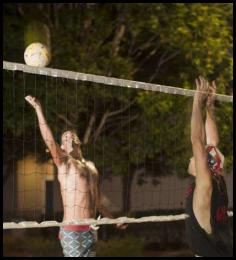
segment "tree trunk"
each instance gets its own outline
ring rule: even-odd
[[[135,174],[135,172],[134,171],[130,171],[129,174],[126,174],[122,176],[122,198],[123,202],[122,209],[122,213],[126,215],[127,216],[129,215],[131,208],[131,190],[132,184]]]
[[[7,181],[12,174],[11,168],[12,162],[10,161],[8,162],[4,162],[3,169],[3,185],[5,185]]]
[[[3,206],[6,202],[6,205],[2,207],[7,211],[3,213],[4,221],[9,221],[9,218],[15,217],[16,212],[17,208],[17,178],[16,174],[17,168],[16,170],[17,165],[16,164],[17,162],[15,161],[15,167],[13,167],[13,160],[8,160],[4,162],[3,167],[3,186],[4,190],[3,197]],[[9,204],[9,196],[12,195],[13,202],[12,204],[12,199]],[[8,181],[12,182],[12,184],[10,184],[10,186]]]
[[[3,150],[4,154],[3,161],[3,186],[6,183],[10,176],[12,176],[12,168],[13,161],[15,158],[15,153],[14,155],[12,144],[9,142],[4,142]]]

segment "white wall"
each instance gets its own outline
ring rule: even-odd
[[[45,203],[45,184],[46,180],[54,180],[54,167],[52,162],[50,159],[47,163],[39,164],[33,156],[28,156],[22,160],[18,161],[17,166],[17,211],[27,211],[31,212],[33,208],[35,211],[41,211],[41,213],[44,213]]]

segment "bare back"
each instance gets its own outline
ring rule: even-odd
[[[85,177],[85,170],[77,164],[70,162],[65,163],[60,164],[62,165],[57,166],[58,170],[58,178],[60,185],[61,191],[64,210],[64,216],[63,221],[68,221],[76,219],[92,218],[90,211],[91,207],[90,202],[90,193],[87,179]]]

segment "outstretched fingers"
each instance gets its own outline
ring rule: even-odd
[[[210,86],[210,89],[211,93],[216,93],[216,85],[214,80]]]
[[[36,98],[30,95],[27,95],[25,98],[25,99],[29,104],[35,108],[41,104],[36,100]]]

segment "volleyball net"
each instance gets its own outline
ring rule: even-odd
[[[192,100],[195,90],[103,76],[56,69],[32,67],[22,64],[3,61],[3,98],[4,104],[3,123],[3,207],[4,229],[60,226],[67,224],[98,225],[124,223],[158,222],[184,220],[187,216],[185,212],[185,192],[189,182],[187,171],[189,159],[192,155],[190,140],[190,122],[192,106]],[[100,178],[100,186],[103,204],[114,214],[115,218],[111,219],[104,217],[100,219],[74,219],[69,222],[62,222],[63,210],[60,185],[57,176],[57,170],[52,161],[51,156],[40,134],[36,113],[25,100],[26,95],[35,96],[41,103],[47,121],[57,141],[60,145],[62,132],[74,128],[82,142],[82,152],[85,159],[93,162],[98,170]],[[232,108],[233,96],[217,94],[216,98],[219,103],[216,109],[217,118],[226,124],[219,124],[219,130],[222,141],[220,147],[226,158],[226,181],[229,193],[229,216],[233,216],[232,181],[232,132]]]

